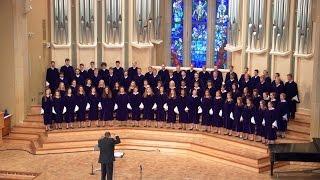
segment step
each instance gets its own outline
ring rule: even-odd
[[[25,118],[24,122],[42,122],[43,124],[43,119],[42,115],[27,115],[26,120]]]
[[[23,127],[15,126],[12,128],[12,132],[24,133],[28,133],[35,134],[44,133],[45,131],[45,129],[41,128],[37,128]]]
[[[40,114],[41,109],[41,105],[34,105],[30,107],[30,109],[29,113],[32,114]]]
[[[307,123],[310,124],[311,120],[311,116],[310,115],[298,114],[296,112],[296,116],[295,119],[288,121],[291,122],[289,121],[294,121],[303,123]]]
[[[44,122],[36,121],[25,121],[22,123],[17,125],[20,125],[25,126],[23,125],[29,126],[40,127],[45,128],[45,127],[43,123]]]
[[[36,129],[41,129],[45,130],[45,127],[42,125],[36,124],[22,123],[23,124],[18,124],[13,127],[19,128],[23,128]]]
[[[29,140],[35,140],[39,139],[39,135],[34,134],[30,134],[16,133],[10,133],[9,136],[4,137],[7,138],[17,138]]]
[[[310,127],[296,125],[294,124],[289,124],[288,129],[288,131],[290,131],[304,134],[309,135],[310,135]]]
[[[178,133],[174,135],[176,136],[191,136],[195,135],[199,136],[200,135],[218,138],[227,142],[232,142],[242,146],[243,145],[248,145],[256,147],[258,149],[266,149],[265,145],[252,141],[245,141],[237,137],[231,136],[222,135],[210,133],[197,131],[189,131],[174,129],[168,129],[150,128],[134,127],[136,128],[128,127],[103,127],[105,128],[99,127],[100,128],[94,127],[90,127],[92,128],[85,128],[65,129],[56,131],[52,131],[48,133],[48,137],[53,136],[59,136],[59,137],[72,133],[72,137],[74,135],[80,134],[80,135],[84,133],[87,134],[92,132],[95,133],[100,133],[100,136],[104,134],[104,133],[107,129],[116,133],[121,130],[131,131],[134,132],[139,133],[143,130],[144,135],[152,135],[156,133],[154,132],[165,133],[173,133],[171,132]]]
[[[283,139],[279,138],[276,140],[277,145],[278,144],[285,143],[310,143],[310,141],[308,140],[296,140],[284,138]]]
[[[293,125],[299,126],[306,127],[310,128],[310,123],[293,120],[290,120],[288,124],[288,126]]]
[[[253,151],[252,153],[248,154],[247,152],[251,150],[250,147],[244,148],[242,148],[238,146],[233,146],[226,143],[220,142],[220,144],[217,144],[219,140],[210,139],[211,142],[205,143],[207,144],[201,143],[186,142],[180,141],[181,142],[174,140],[170,141],[170,140],[147,139],[146,138],[142,139],[135,139],[140,137],[136,137],[134,138],[122,138],[122,143],[137,144],[142,146],[144,145],[151,146],[157,144],[155,145],[163,146],[176,147],[171,144],[178,143],[177,146],[180,145],[186,145],[190,146],[194,145],[204,147],[215,149],[221,151],[225,153],[233,153],[239,156],[250,158],[257,160],[261,158],[261,156],[267,155],[267,153],[262,153]],[[59,147],[63,148],[72,147],[78,147],[87,146],[89,145],[93,147],[97,142],[98,137],[94,137],[92,138],[83,139],[76,141],[55,141],[55,143],[52,139],[50,142],[44,142],[43,147],[44,149],[49,148],[55,148]]]
[[[296,140],[304,140],[308,141],[310,139],[310,135],[305,135],[307,134],[300,133],[293,131],[288,131],[286,134],[286,135],[285,139]]]
[[[168,142],[164,142],[167,146],[160,145],[162,144],[156,141],[157,145],[151,145],[155,142],[150,142],[143,140],[134,140],[130,142],[130,140],[125,141],[116,147],[116,148],[125,150],[127,146],[138,146],[143,149],[145,147],[149,148],[164,149],[170,149],[178,151],[181,150],[186,150],[209,155],[218,158],[253,167],[258,167],[258,163],[261,163],[256,159],[251,159],[247,157],[243,157],[235,154],[222,152],[216,149],[195,145],[190,146],[184,143]],[[92,151],[96,141],[91,141],[93,142],[87,141],[89,142],[81,142],[81,144],[73,144],[73,146],[66,147],[62,148],[50,148],[52,149],[45,148],[41,148],[37,149],[37,154],[52,153],[73,152],[88,151]],[[259,159],[263,163],[268,162],[269,158],[267,154]],[[57,144],[54,145],[58,146]]]

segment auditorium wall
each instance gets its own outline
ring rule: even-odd
[[[0,52],[1,56],[0,65],[1,69],[0,74],[1,81],[0,106],[0,111],[7,109],[12,112],[13,112],[15,102],[14,101],[15,96],[14,89],[14,73],[11,72],[14,68],[14,63],[12,63],[14,58],[14,46],[13,33],[14,35],[13,26],[13,9],[11,0],[2,0],[0,7],[0,21],[2,24],[2,28],[0,28],[0,38],[2,42],[0,44]]]
[[[243,31],[247,29],[247,18],[246,16],[248,9],[244,9],[242,13],[243,22],[241,30],[241,35],[243,40],[241,43],[241,49],[230,53],[232,63],[235,67],[235,71],[240,75],[243,71],[244,67],[248,67],[251,74],[255,69],[259,69],[262,74],[262,70],[268,70],[271,77],[273,78],[274,73],[280,73],[283,80],[286,80],[286,76],[288,73],[292,73],[296,82],[298,83],[299,94],[301,103],[298,106],[298,112],[310,115],[311,107],[311,94],[313,74],[313,61],[317,59],[313,55],[307,58],[303,57],[298,57],[294,56],[294,52],[295,24],[295,18],[296,12],[292,9],[296,9],[296,1],[290,1],[290,7],[289,38],[288,43],[289,49],[288,53],[284,55],[282,54],[274,54],[270,53],[271,49],[271,42],[269,41],[271,38],[271,33],[269,32],[266,33],[266,39],[267,39],[265,52],[261,53],[257,53],[247,52],[246,49],[247,47],[242,45],[246,42],[246,35]],[[315,18],[319,16],[319,12],[316,7],[320,4],[315,0],[312,11],[313,12],[312,17],[315,22]],[[272,16],[267,16],[267,27],[271,27],[270,22],[270,17]],[[267,11],[271,13],[270,9],[271,3],[269,0],[267,7]],[[314,32],[319,27],[314,26],[313,29]],[[245,0],[243,2],[244,6],[249,1]],[[314,33],[313,38],[317,35]]]
[[[52,59],[51,50],[45,46],[50,42],[50,0],[32,0],[32,10],[23,18],[24,13],[23,10],[24,2],[17,0],[1,0],[0,11],[0,18],[2,23],[2,27],[7,27],[0,29],[0,38],[2,42],[0,46],[1,59],[0,64],[1,69],[0,76],[2,85],[0,97],[0,109],[2,110],[6,108],[11,112],[17,115],[16,121],[22,121],[28,106],[34,104],[40,104],[40,99],[42,95],[45,73],[48,63]],[[245,45],[243,45],[241,50],[230,53],[230,60],[235,67],[235,71],[240,75],[246,66],[250,67],[251,71],[255,69],[268,69],[272,77],[275,72],[280,73],[284,80],[287,73],[293,73],[299,86],[301,102],[298,107],[300,112],[310,114],[314,60],[319,60],[315,57],[307,58],[294,57],[292,52],[286,56],[271,56],[267,53],[260,55],[254,55],[248,54],[245,50]],[[170,13],[164,10],[163,15],[162,37],[163,41],[160,45],[155,45],[151,48],[140,48],[134,47],[130,43],[127,54],[118,49],[108,49],[104,55],[104,58],[110,66],[114,65],[113,59],[122,61],[124,64],[131,65],[132,61],[138,61],[138,64],[146,69],[150,65],[159,65],[170,61],[170,21]],[[320,7],[318,2],[313,7],[313,17],[320,17],[316,7]],[[129,42],[133,35],[133,29],[130,25],[128,28],[128,38]],[[167,10],[170,5],[167,1],[162,1],[162,7]],[[17,10],[21,10],[19,18],[17,16]],[[290,17],[294,16],[296,12],[292,11]],[[14,4],[19,3],[20,9]],[[129,17],[132,10],[129,9]],[[132,1],[125,1],[129,4]],[[294,24],[293,20],[289,22]],[[133,22],[129,22],[131,26]],[[246,28],[242,26],[242,30]],[[24,32],[23,28],[27,28]],[[78,64],[77,60],[73,60]]]
[[[0,106],[1,110],[6,109],[13,114],[13,124],[24,120],[29,102],[29,67],[30,69],[28,58],[28,47],[27,20],[24,11],[24,2],[19,0],[2,0],[0,8],[1,23],[4,23],[0,31],[1,41],[2,41],[0,49],[1,57],[0,63],[1,67],[0,75],[2,84],[0,98]]]

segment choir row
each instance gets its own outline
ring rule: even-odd
[[[66,95],[61,96],[61,91],[55,91],[52,98],[50,88],[46,89],[45,95],[42,100],[42,113],[44,117],[44,122],[46,126],[46,130],[50,130],[50,125],[54,122],[57,128],[61,128],[63,120],[67,124],[67,128],[72,127],[75,120],[79,123],[79,127],[84,127],[86,119],[91,127],[91,121],[97,121],[98,126],[101,119],[103,126],[107,122],[111,122],[114,118],[122,123],[126,122],[130,118],[133,122],[133,124],[138,126],[141,119],[145,120],[144,126],[150,126],[150,123],[154,120],[162,126],[163,122],[168,123],[169,127],[174,127],[174,123],[179,123],[185,129],[188,125],[190,129],[198,129],[201,124],[206,131],[212,130],[221,133],[223,127],[230,136],[233,132],[247,140],[249,134],[265,139],[272,143],[276,138],[276,132],[279,131],[283,136],[286,128],[290,113],[286,99],[286,95],[281,93],[278,101],[275,93],[271,93],[270,98],[266,95],[263,99],[255,89],[253,96],[249,95],[247,86],[244,90],[244,95],[240,95],[235,96],[232,92],[226,92],[216,91],[214,96],[211,96],[210,90],[206,89],[203,96],[199,96],[197,89],[192,89],[189,95],[185,89],[181,88],[178,95],[175,88],[170,88],[168,96],[165,90],[164,86],[160,86],[158,93],[154,94],[151,86],[147,85],[143,94],[139,93],[139,86],[134,86],[132,93],[127,94],[124,87],[120,87],[118,93],[112,93],[112,89],[108,87],[104,88],[101,96],[99,97],[95,87],[90,88],[90,93],[86,94],[83,86],[80,85],[75,96],[71,87],[67,89]],[[222,96],[225,92],[225,97]]]

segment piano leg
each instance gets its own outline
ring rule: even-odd
[[[271,176],[273,176],[273,171],[274,165],[274,161],[269,162],[271,163],[271,167],[270,172]]]

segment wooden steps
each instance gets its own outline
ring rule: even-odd
[[[41,109],[41,105],[32,105],[30,108],[29,114],[40,114]]]
[[[93,147],[97,144],[97,140],[103,135],[106,130],[110,131],[111,133],[120,135],[122,142],[116,149],[129,150],[158,151],[169,153],[180,153],[215,161],[241,168],[257,172],[263,172],[270,169],[268,149],[266,145],[254,141],[244,140],[235,137],[197,131],[189,131],[173,129],[150,128],[114,127],[101,127],[81,128],[56,130],[45,133],[42,116],[39,114],[41,106],[32,106],[30,110],[29,114],[23,123],[13,127],[10,135],[4,138],[5,143],[9,143],[13,147],[23,149],[35,154],[46,154],[67,153],[89,151],[93,151]],[[285,139],[278,139],[276,143],[302,143],[309,142],[310,124],[310,116],[297,114],[297,119],[288,122],[288,131]],[[288,163],[276,163],[276,167],[285,165]]]
[[[208,133],[192,132],[185,132],[177,130],[160,130],[152,128],[145,129],[129,128],[114,128],[109,128],[108,130],[115,134],[119,134],[122,139],[122,143],[116,148],[121,149],[128,149],[132,148],[140,150],[150,150],[171,151],[176,153],[189,152],[196,153],[209,156],[214,159],[219,159],[222,161],[228,161],[228,163],[237,166],[241,163],[241,167],[250,170],[257,172],[261,172],[268,169],[269,163],[269,157],[266,146],[251,145],[256,143],[241,140],[241,142],[236,140],[233,141],[227,140],[233,137],[224,138],[220,138],[224,135],[212,135]],[[35,152],[37,154],[47,154],[73,152],[92,151],[94,146],[97,144],[97,141],[106,130],[101,128],[77,129],[57,131],[49,132],[43,142],[42,147],[37,148]]]

